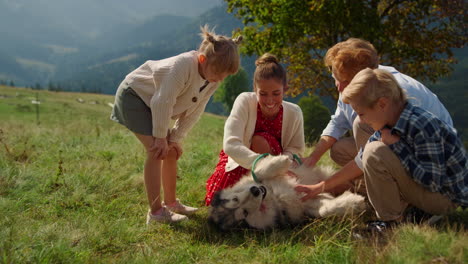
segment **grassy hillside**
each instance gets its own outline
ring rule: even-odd
[[[370,263],[468,263],[467,213],[459,211],[447,217],[436,227],[405,224],[383,239],[371,238],[359,240],[352,237],[352,230],[363,225],[366,215],[344,219],[316,219],[305,225],[283,230],[264,232],[249,230],[222,233],[207,224],[207,208],[203,206],[204,184],[214,168],[221,145],[224,119],[207,113],[191,132],[184,145],[185,152],[180,162],[178,193],[183,202],[203,208],[189,222],[178,224],[156,224],[146,228],[144,221],[147,208],[142,177],[144,153],[134,136],[121,126],[109,120],[111,96],[103,95],[38,91],[0,86],[0,227],[0,263]],[[41,105],[31,104],[37,95]],[[40,111],[37,117],[36,105]]]

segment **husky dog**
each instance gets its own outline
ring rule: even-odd
[[[287,175],[292,163],[287,155],[273,156],[269,155],[259,160],[254,171],[259,183],[255,182],[250,173],[242,177],[240,181],[231,187],[220,191],[215,194],[212,201],[209,216],[210,221],[223,230],[238,227],[248,227],[258,229],[267,229],[289,225],[299,224],[312,217],[342,216],[347,213],[359,213],[365,210],[364,197],[347,191],[337,197],[327,193],[323,193],[314,198],[304,202],[300,200],[303,194],[296,192],[293,188],[298,184],[315,184],[333,175],[333,169],[326,167],[314,167],[313,169],[302,166],[291,170],[296,174],[297,178]]]

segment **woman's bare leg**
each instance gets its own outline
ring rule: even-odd
[[[272,150],[267,140],[263,137],[258,135],[254,135],[252,138],[251,146],[251,150],[259,154],[268,153],[272,154]]]

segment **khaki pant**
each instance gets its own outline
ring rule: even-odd
[[[338,140],[332,147],[330,151],[330,155],[331,159],[339,165],[343,166],[354,159],[358,152],[360,148],[363,148],[366,144],[369,138],[375,131],[369,126],[363,123],[361,123],[359,117],[357,117],[353,123],[353,137],[345,137]],[[366,191],[362,176],[351,182],[348,183],[349,187],[353,192],[357,192],[363,195],[366,195]]]
[[[331,159],[341,166],[343,166],[355,158],[360,148],[365,146],[369,138],[375,131],[369,126],[367,124],[361,123],[359,117],[357,117],[353,123],[353,137],[345,137],[338,140],[332,147],[330,151],[330,155]]]
[[[449,212],[456,208],[456,204],[441,194],[432,192],[427,190],[412,179],[410,174],[402,165],[399,159],[396,155],[388,146],[381,142],[376,141],[366,145],[363,155],[364,176],[369,200],[376,212],[379,219],[386,221],[398,219],[403,213],[408,204],[410,204],[427,212],[433,214],[444,214]]]

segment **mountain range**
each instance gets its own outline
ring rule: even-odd
[[[200,26],[207,24],[215,28],[216,33],[230,36],[235,29],[244,27],[239,19],[226,12],[226,5],[220,0],[200,0],[196,1],[184,0],[140,0],[132,2],[121,0],[83,0],[79,1],[63,0],[0,0],[0,35],[4,36],[0,43],[0,82],[24,86],[31,86],[64,90],[113,94],[119,84],[127,74],[147,60],[155,60],[169,57],[185,51],[197,49],[200,42]],[[454,51],[460,63],[454,65],[454,72],[450,77],[440,79],[437,83],[424,83],[436,93],[452,115],[456,127],[463,136],[468,138],[468,112],[463,108],[468,100],[466,80],[468,69],[468,47]],[[242,65],[251,76],[254,70],[254,58],[242,57]],[[227,114],[220,104],[210,102],[206,110],[219,114]],[[329,98],[321,98],[333,113],[334,104]],[[289,101],[298,102],[297,97]]]
[[[39,83],[43,85],[49,82],[62,79],[63,69],[79,65],[91,64],[98,58],[105,59],[110,56],[110,52],[116,52],[120,49],[129,47],[133,41],[138,44],[155,39],[166,33],[187,23],[213,7],[221,5],[222,0],[174,0],[170,1],[162,0],[138,0],[134,1],[118,0],[82,0],[78,1],[66,0],[0,0],[0,34],[2,38],[0,45],[0,80],[12,81],[18,85],[29,85],[33,83]]]

